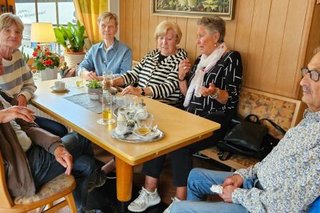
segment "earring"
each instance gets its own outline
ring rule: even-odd
[[[216,44],[215,42],[214,47],[217,47],[217,43]]]

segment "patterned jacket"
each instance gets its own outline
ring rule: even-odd
[[[233,202],[240,204],[247,208],[250,213],[262,213],[266,212],[271,213],[302,212],[306,212],[308,207],[320,194],[320,112],[311,112],[307,110],[302,121],[295,127],[290,129],[279,143],[265,159],[259,163],[247,169],[238,169],[235,173],[240,174],[246,180],[254,182],[258,179],[263,190],[254,187],[249,189],[244,189],[240,188],[235,190],[232,195]]]

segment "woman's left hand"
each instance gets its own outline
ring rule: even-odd
[[[126,89],[125,87],[121,93],[121,95],[131,94],[132,95],[140,96],[141,94],[141,88],[139,87],[134,87],[130,85],[131,86],[127,86]]]
[[[17,98],[18,106],[25,106],[26,108],[27,104],[27,100],[25,96],[23,95],[19,95]]]
[[[210,83],[208,88],[204,87],[202,87],[200,92],[202,96],[206,97],[210,95],[214,94],[215,89],[216,89],[215,85],[212,83]]]

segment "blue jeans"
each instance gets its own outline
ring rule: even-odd
[[[93,157],[93,152],[90,141],[80,135],[76,133],[70,133],[62,138],[62,142],[67,150],[68,150],[73,157],[73,165],[72,174],[75,178],[77,184],[76,188],[73,193],[75,198],[76,204],[78,209],[85,208],[86,204],[87,197],[88,191],[88,181],[90,176],[95,169],[95,161]],[[38,189],[44,184],[61,174],[65,172],[65,168],[61,164],[56,161],[54,156],[41,147],[34,144],[27,152],[27,157],[29,162],[31,173],[32,173],[36,188]]]
[[[226,172],[209,170],[196,168],[191,171],[188,178],[187,200],[189,201],[174,202],[170,211],[172,213],[189,213],[193,212],[206,213],[248,213],[248,210],[241,205],[232,203],[218,202],[210,202],[200,201],[208,195],[213,195],[214,193],[209,188],[214,184],[222,184],[227,177],[233,174],[230,172]]]
[[[63,137],[68,133],[68,132],[67,128],[63,125],[53,120],[46,118],[38,116],[36,116],[35,122],[42,128],[53,134],[58,136],[62,138]]]

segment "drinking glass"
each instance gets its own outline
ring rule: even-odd
[[[112,81],[114,76],[112,71],[111,70],[107,70],[103,72],[103,81],[104,89],[105,89],[110,91],[112,85]]]
[[[102,118],[97,121],[99,124],[104,125],[108,125],[113,124],[115,123],[115,119],[113,117],[113,98],[115,97],[106,90],[103,90],[102,99]]]
[[[147,117],[145,116],[145,112],[138,112],[135,117],[136,117],[137,125],[137,129],[136,127],[135,132],[139,134],[140,135],[148,135],[152,130],[154,119],[152,114],[148,113]]]
[[[76,86],[79,88],[84,87],[85,83],[85,80],[82,73],[81,74],[77,76],[76,81]]]

